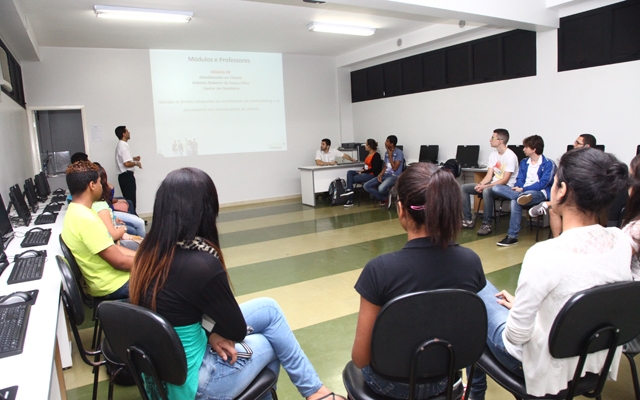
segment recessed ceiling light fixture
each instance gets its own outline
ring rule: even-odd
[[[193,15],[193,12],[139,8],[112,6],[94,5],[94,11],[97,17],[108,18],[134,20],[159,21],[162,22],[189,22]]]
[[[307,25],[309,31],[318,32],[333,33],[353,35],[362,36],[370,36],[374,34],[376,29],[367,27],[361,27],[342,25],[314,22],[312,22]]]

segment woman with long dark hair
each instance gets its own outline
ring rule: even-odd
[[[562,219],[562,234],[556,238],[535,244],[527,252],[523,260],[515,296],[504,290],[500,292],[489,282],[479,294],[487,306],[488,320],[488,346],[496,357],[506,368],[525,379],[527,393],[536,396],[559,393],[572,379],[579,357],[554,359],[549,352],[548,337],[555,318],[564,305],[575,293],[598,285],[631,280],[629,265],[631,257],[631,247],[625,234],[617,228],[605,228],[598,224],[598,216],[628,184],[628,168],[612,155],[593,148],[581,148],[565,153],[561,158],[551,190],[551,206]],[[583,371],[599,373],[605,360],[606,351],[589,354]],[[620,353],[612,363],[611,377],[616,377]]]
[[[463,289],[478,293],[485,285],[485,279],[480,258],[474,252],[455,243],[462,224],[462,201],[460,189],[452,173],[429,163],[422,162],[413,165],[400,175],[395,185],[398,195],[397,209],[399,222],[408,234],[408,241],[402,250],[380,256],[367,263],[355,286],[356,291],[361,295],[356,334],[352,352],[352,360],[357,367],[361,368],[366,382],[377,393],[399,399],[408,399],[409,385],[401,382],[392,382],[376,374],[370,366],[370,350],[373,327],[380,309],[388,302],[401,295],[420,291],[449,288]],[[416,392],[419,399],[430,397],[446,391],[447,378],[437,382],[417,385]]]
[[[353,196],[354,183],[365,183],[374,178],[381,172],[383,164],[380,154],[377,152],[378,144],[374,139],[367,139],[365,146],[368,154],[364,161],[364,166],[361,171],[351,170],[347,172],[347,189],[343,196]],[[353,198],[351,198],[343,205],[346,207],[353,207]]]
[[[631,265],[631,270],[634,280],[640,280],[640,155],[636,155],[632,160],[630,164],[630,180],[629,197],[625,208],[623,232],[629,235],[632,240],[633,254]]]
[[[173,326],[181,339],[187,356],[188,373],[186,382],[182,386],[167,385],[170,399],[231,399],[237,397],[252,381],[263,368],[268,367],[278,374],[281,364],[303,397],[314,400],[334,395],[322,383],[310,362],[298,344],[278,304],[273,299],[261,298],[238,305],[233,295],[220,246],[216,222],[219,209],[218,195],[214,183],[205,172],[194,168],[184,168],[172,172],[165,178],[157,192],[153,212],[153,223],[135,258],[130,280],[130,301],[155,311],[166,318]],[[215,324],[208,334],[200,324],[204,316]]]

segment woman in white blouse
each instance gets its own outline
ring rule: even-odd
[[[551,191],[551,206],[562,217],[563,233],[559,237],[535,244],[527,252],[523,261],[515,297],[506,291],[499,291],[490,283],[479,293],[487,307],[489,326],[487,344],[498,360],[514,373],[524,377],[528,394],[536,396],[554,394],[566,388],[573,375],[578,358],[555,359],[549,354],[548,335],[556,316],[568,299],[577,292],[602,284],[631,280],[630,268],[631,250],[628,237],[616,228],[605,228],[597,224],[597,217],[629,183],[627,166],[611,155],[591,147],[566,152],[561,159]],[[592,354],[587,359],[584,371],[599,372],[606,356],[606,351]],[[615,380],[620,352],[617,352],[610,375]]]

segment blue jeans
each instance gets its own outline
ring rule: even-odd
[[[495,357],[503,366],[516,375],[520,377],[524,377],[522,363],[506,351],[503,340],[503,332],[505,328],[509,310],[505,307],[497,303],[497,299],[495,296],[499,291],[488,279],[485,288],[476,294],[483,300],[487,310],[488,326],[487,339],[486,344]],[[473,397],[476,398],[473,394],[478,374],[485,374],[481,370],[476,369],[471,392]]]
[[[115,291],[105,296],[101,297],[97,297],[96,299],[101,300],[119,300],[128,299],[129,297],[129,282],[128,280],[125,284]]]
[[[364,190],[373,195],[376,199],[381,201],[385,199],[392,188],[394,184],[398,177],[394,175],[389,175],[385,174],[382,179],[382,182],[379,182],[376,177],[370,180],[363,186]]]
[[[375,373],[370,366],[365,366],[362,370],[363,377],[368,386],[375,392],[381,395],[399,399],[408,399],[410,389],[409,384],[386,380]],[[421,384],[416,385],[416,390],[415,394],[417,399],[423,399],[437,395],[446,391],[448,378],[445,378],[437,382]]]
[[[143,238],[146,236],[145,226],[144,221],[139,217],[135,215],[123,212],[117,211],[113,211],[115,217],[120,219],[124,222],[127,227],[127,233],[139,236]]]
[[[466,221],[470,221],[474,219],[471,211],[471,203],[470,196],[479,194],[475,189],[476,183],[469,183],[461,186],[463,209],[463,219]],[[493,215],[494,206],[492,186],[488,188],[483,190],[482,195],[483,193],[484,211],[482,224],[491,224]]]
[[[359,173],[359,171],[349,170],[347,173],[347,189],[353,190],[353,183],[364,183],[370,180],[375,178],[375,176],[369,173]]]
[[[524,194],[532,194],[532,199],[529,204],[534,205],[546,200],[545,196],[540,190],[533,191],[517,192],[507,185],[497,185],[493,187],[493,192],[494,196],[498,195],[510,199],[511,211],[509,228],[507,233],[510,238],[517,238],[521,227],[522,213],[522,206],[517,203],[517,198]]]
[[[219,399],[230,400],[235,398],[249,385],[262,369],[266,367],[278,374],[282,364],[292,382],[303,397],[307,397],[316,392],[322,387],[322,382],[294,336],[279,305],[274,300],[267,298],[259,298],[241,304],[240,307],[247,324],[254,328],[254,333],[246,337],[244,341],[252,349],[253,353],[250,358],[238,358],[234,364],[230,364],[220,358],[216,352],[208,344],[199,373],[199,381],[196,399]],[[235,349],[239,352],[245,352],[244,348],[237,344]]]

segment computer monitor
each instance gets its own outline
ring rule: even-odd
[[[439,162],[437,161],[439,150],[439,145],[421,145],[420,149],[419,158],[419,162],[428,162],[436,164]]]
[[[600,151],[605,151],[605,145],[600,144],[599,146],[598,144],[594,147],[597,149],[602,150]],[[567,151],[574,149],[574,145],[567,145]]]
[[[456,158],[462,168],[477,168],[478,166],[479,151],[480,147],[479,145],[460,145],[457,147]]]
[[[0,196],[0,235],[2,239],[3,248],[6,249],[9,243],[13,237],[13,231],[10,219],[6,208],[1,195]]]
[[[30,179],[25,180],[24,189],[24,194],[27,199],[29,205],[33,214],[38,210],[38,201],[36,192],[34,184],[32,178],[28,178]]]
[[[523,150],[525,146],[521,145],[508,145],[507,147],[515,153],[518,159],[518,162],[522,161],[526,157]]]
[[[22,220],[25,226],[29,225],[31,221],[31,213],[29,208],[25,201],[24,196],[18,185],[18,183],[10,188],[10,198],[11,202],[17,213],[20,220]]]
[[[46,177],[44,177],[42,173],[38,173],[40,174],[35,175],[35,184],[37,195],[40,201],[44,202],[47,198],[49,194],[48,187],[48,185],[46,181]]]
[[[640,155],[640,145],[638,145],[637,148],[636,155]]]

